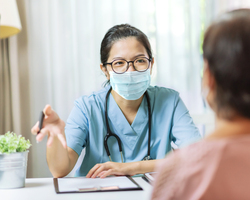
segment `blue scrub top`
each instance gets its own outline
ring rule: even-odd
[[[105,99],[110,86],[108,86],[89,96],[82,96],[75,101],[75,105],[67,121],[65,129],[66,139],[68,147],[72,148],[79,156],[84,147],[86,148],[85,155],[82,164],[76,172],[75,176],[85,176],[88,172],[95,164],[110,161],[104,147],[104,138],[107,132],[105,120]],[[152,159],[159,159],[164,158],[167,153],[171,150],[171,140],[180,147],[191,143],[200,139],[200,135],[190,116],[188,111],[180,97],[178,92],[167,88],[155,86],[150,86],[147,90],[150,100],[152,117],[151,128],[150,154]],[[120,137],[122,144],[124,162],[141,161],[147,155],[148,145],[148,108],[145,95],[132,124],[130,125],[115,101],[111,93],[108,99],[108,118],[111,131]],[[117,162],[121,162],[121,158],[117,141],[111,136],[108,141],[108,145],[111,155],[112,161]]]

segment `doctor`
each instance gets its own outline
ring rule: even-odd
[[[37,141],[41,141],[47,134],[47,160],[50,171],[54,177],[64,177],[73,169],[82,150],[86,148],[86,153],[80,167],[76,172],[75,176],[86,176],[90,178],[101,177],[105,177],[109,175],[131,175],[153,171],[156,163],[156,159],[162,159],[171,149],[171,144],[172,140],[178,147],[183,146],[200,139],[199,133],[191,118],[187,109],[176,91],[164,87],[150,86],[151,75],[154,62],[152,55],[150,44],[146,35],[138,29],[127,24],[124,24],[115,26],[108,30],[101,43],[101,62],[100,67],[109,81],[103,89],[88,96],[82,96],[75,101],[75,105],[67,121],[66,125],[52,109],[48,104],[44,109],[45,117],[41,131],[36,137]],[[36,134],[39,130],[38,123],[31,129],[32,134]]]

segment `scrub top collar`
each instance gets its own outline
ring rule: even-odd
[[[135,118],[132,124],[130,125],[119,107],[115,101],[111,93],[108,99],[108,113],[109,123],[111,130],[115,133],[121,138],[123,145],[127,145],[130,149],[134,148],[143,130],[148,123],[148,114],[146,97],[144,96],[142,101],[140,105]]]

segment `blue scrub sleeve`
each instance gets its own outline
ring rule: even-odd
[[[67,121],[65,129],[66,140],[67,142],[67,146],[71,148],[80,156],[82,149],[86,146],[89,130],[89,123],[85,113],[84,110],[86,110],[83,103],[82,105],[77,101],[81,101],[76,99],[75,104],[75,105],[72,110]]]
[[[188,110],[179,96],[178,94],[176,97],[176,106],[174,112],[173,119],[172,134],[172,141],[179,147],[183,147],[195,142],[201,139],[201,136],[198,129],[193,122]]]

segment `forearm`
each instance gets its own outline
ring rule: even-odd
[[[131,169],[133,173],[131,174],[141,174],[145,173],[152,172],[155,170],[156,164],[162,159],[157,159],[159,160],[150,160],[144,161],[132,162],[131,165]]]
[[[47,162],[50,170],[54,178],[55,177],[63,177],[67,175],[72,169],[73,168],[71,162],[70,164],[70,160],[67,148],[63,147],[62,143],[61,143],[57,137],[54,137],[53,142],[51,146],[47,146]]]
[[[90,170],[86,176],[88,178],[95,178],[99,176],[100,178],[104,178],[111,175],[130,175],[132,176],[137,174],[141,174],[154,171],[156,166],[156,163],[160,161],[161,160],[151,160],[147,161],[142,161],[126,163],[109,162],[97,164]]]

